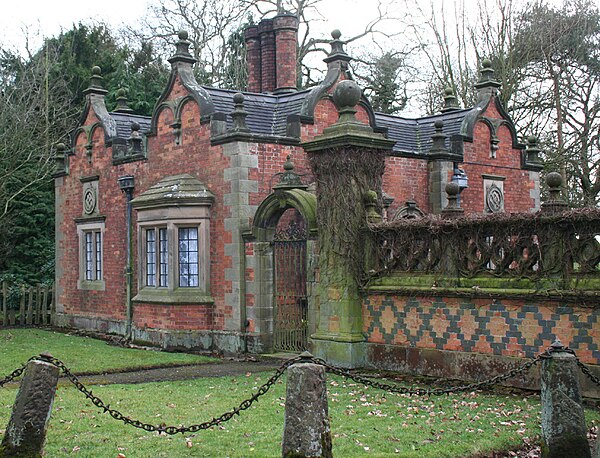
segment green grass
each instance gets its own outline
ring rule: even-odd
[[[99,373],[151,367],[160,367],[187,364],[198,364],[212,361],[213,359],[201,356],[178,353],[171,353],[123,348],[109,345],[103,341],[87,337],[72,336],[57,332],[28,328],[24,329],[8,329],[0,330],[0,379],[19,367],[32,356],[38,355],[42,352],[48,351],[55,357],[60,359],[76,373]]]
[[[329,405],[335,457],[378,457],[393,456],[427,458],[456,458],[497,450],[507,450],[518,447],[526,440],[537,441],[539,433],[539,397],[533,396],[472,393],[429,398],[401,396],[380,391],[328,376]],[[128,458],[173,457],[280,457],[284,415],[285,379],[282,379],[249,410],[220,427],[188,435],[166,436],[135,429],[118,422],[102,413],[73,388],[58,388],[46,444],[47,457],[76,456],[80,457],[115,458],[121,452]],[[270,373],[177,382],[128,385],[94,386],[94,394],[125,414],[150,424],[188,425],[209,420],[237,405],[268,379]],[[0,429],[7,424],[16,389],[0,389]],[[600,423],[600,413],[589,411],[588,422]]]

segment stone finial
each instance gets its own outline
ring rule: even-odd
[[[178,40],[176,44],[176,52],[168,61],[172,64],[179,62],[183,62],[193,64],[197,61],[189,52],[190,41],[188,41],[188,32],[184,30],[180,30],[178,33]]]
[[[57,174],[64,174],[66,171],[66,145],[61,142],[56,144],[55,148],[56,150],[55,158],[56,168]]]
[[[272,188],[275,190],[298,188],[301,189],[306,189],[308,186],[302,183],[301,177],[304,176],[295,172],[293,163],[291,159],[291,155],[288,155],[285,162],[283,166],[284,172],[279,172],[273,176],[279,176],[279,183]]]
[[[340,40],[341,34],[340,30],[336,29],[331,32],[332,40],[330,43],[331,47],[331,51],[326,59],[323,61],[327,63],[337,60],[342,60],[347,62],[353,59],[345,52],[344,48],[345,42]]]
[[[382,216],[378,213],[377,208],[377,203],[378,197],[376,192],[372,190],[368,190],[363,197],[363,199],[366,211],[367,221],[372,224],[377,224],[382,222]]]
[[[561,195],[563,184],[563,178],[561,174],[557,172],[551,172],[546,175],[546,183],[548,187],[549,199],[542,204],[542,211],[549,213],[558,213],[569,209],[568,203],[564,201]]]
[[[131,151],[134,154],[138,154],[142,153],[142,136],[140,130],[140,124],[135,121],[131,123],[131,135],[129,139]]]
[[[527,163],[532,164],[541,164],[541,160],[538,154],[542,151],[538,145],[538,138],[532,135],[527,138],[526,155],[526,159]]]
[[[351,123],[356,123],[358,122],[355,117],[356,111],[355,107],[361,99],[362,91],[356,82],[349,80],[342,80],[336,87],[333,93],[333,101],[337,108],[339,113],[338,124]]]
[[[103,88],[103,78],[101,74],[101,69],[99,66],[95,66],[91,68],[90,87],[95,88]]]
[[[500,88],[501,84],[496,80],[494,74],[496,73],[492,67],[492,61],[489,59],[484,59],[482,62],[482,67],[480,71],[480,76],[479,81],[475,84],[476,89],[491,88]]]
[[[444,106],[442,110],[443,113],[460,109],[459,103],[454,90],[451,86],[447,85],[444,90]]]
[[[243,93],[236,93],[233,97],[234,109],[231,115],[233,122],[232,130],[235,132],[249,132],[249,128],[247,127],[246,122],[247,113],[244,108],[244,103],[245,99]]]
[[[101,73],[101,68],[98,66],[94,66],[91,70],[90,83],[89,87],[84,91],[84,94],[92,94],[105,95],[108,91],[104,87],[104,80]]]
[[[444,124],[442,120],[436,120],[434,123],[435,133],[431,137],[432,141],[432,145],[429,152],[429,156],[443,155],[447,155],[448,151],[446,147],[446,141],[447,135],[443,134],[443,130]]]
[[[116,99],[117,105],[114,111],[120,113],[132,113],[133,111],[128,105],[127,94],[127,90],[124,88],[118,88],[116,95]]]
[[[448,203],[446,207],[442,210],[442,215],[447,218],[451,218],[455,217],[462,216],[464,212],[464,209],[460,207],[459,197],[460,195],[460,187],[458,183],[454,181],[451,181],[446,184],[445,189],[447,196]]]

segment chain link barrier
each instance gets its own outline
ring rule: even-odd
[[[577,364],[582,372],[594,383],[599,386],[600,386],[600,378],[596,377],[587,366],[583,363],[577,358],[576,360]]]
[[[33,356],[21,367],[17,369],[0,381],[0,387],[18,378],[25,370],[28,363],[33,360],[43,361],[55,365],[72,384],[88,399],[96,406],[116,420],[145,431],[164,433],[170,435],[190,433],[208,429],[226,422],[248,409],[276,383],[290,366],[297,363],[311,363],[322,366],[329,372],[366,386],[397,394],[415,396],[437,396],[461,393],[484,389],[500,383],[528,371],[532,367],[537,364],[544,358],[548,358],[554,350],[549,349],[521,365],[504,373],[483,381],[446,388],[436,388],[430,389],[406,387],[375,381],[365,376],[352,373],[350,370],[329,364],[325,360],[313,356],[307,353],[285,361],[267,381],[249,398],[243,401],[235,408],[221,415],[205,422],[188,426],[178,426],[154,425],[133,419],[112,408],[85,386],[71,370],[60,360],[49,355]],[[577,364],[581,370],[591,381],[600,386],[600,379],[592,374],[589,368],[577,359]],[[560,351],[567,351],[575,354],[572,350],[563,347]]]
[[[204,430],[217,426],[230,420],[235,416],[248,409],[262,396],[266,394],[269,390],[281,377],[287,368],[300,360],[299,357],[291,359],[285,362],[266,383],[259,387],[257,391],[249,398],[241,402],[239,406],[219,416],[205,422],[188,426],[166,426],[165,424],[157,425],[146,423],[133,419],[110,407],[110,405],[105,403],[89,389],[82,384],[79,380],[61,360],[53,357],[42,356],[36,359],[53,364],[58,367],[61,371],[82,394],[105,413],[107,413],[114,419],[136,428],[151,432],[165,433],[169,435],[182,434]]]
[[[7,384],[8,383],[13,382],[23,374],[29,362],[33,360],[37,360],[41,358],[38,356],[33,356],[25,363],[19,368],[15,370],[0,381],[0,388]]]
[[[322,359],[313,357],[309,358],[303,358],[300,362],[310,362],[324,366],[328,372],[341,376],[367,386],[398,394],[414,396],[437,396],[446,395],[477,390],[492,386],[518,375],[528,370],[542,360],[541,355],[528,361],[522,365],[502,374],[483,381],[453,387],[428,389],[403,387],[393,384],[389,384],[375,381],[363,376],[355,374],[348,370],[331,365]]]

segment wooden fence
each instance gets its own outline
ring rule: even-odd
[[[48,325],[53,323],[56,310],[56,306],[54,286],[44,286],[40,285],[27,287],[23,285],[19,287],[10,285],[6,282],[4,282],[0,291],[0,325],[7,326]]]

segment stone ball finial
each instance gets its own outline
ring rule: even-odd
[[[139,123],[134,121],[134,122],[131,123],[131,127],[132,131],[139,131],[140,129],[140,125]]]
[[[492,61],[488,58],[487,58],[482,61],[482,67],[485,69],[490,69],[492,66]]]
[[[538,139],[535,135],[531,135],[527,137],[527,143],[530,145],[535,145],[538,143]]]
[[[444,125],[444,122],[441,120],[436,120],[434,123],[434,128],[435,126],[436,130],[440,130],[443,129]]]
[[[332,38],[335,40],[339,40],[341,36],[341,31],[338,29],[334,29],[331,33]]]
[[[453,181],[451,181],[446,184],[445,189],[446,193],[450,196],[456,196],[460,193],[460,189],[459,184]]]
[[[348,107],[353,107],[357,105],[362,95],[362,91],[358,84],[351,80],[342,80],[336,87],[333,93],[333,100],[337,108]]]
[[[444,92],[445,96],[452,96],[454,95],[454,91],[452,87],[451,86],[447,86],[444,88]]]
[[[291,160],[291,155],[287,155],[286,161],[283,166],[284,170],[289,171],[293,170],[294,168],[294,166]]]
[[[101,69],[100,67],[96,65],[97,66],[93,66],[91,70],[93,76],[100,76],[101,74]]]
[[[126,90],[123,88],[119,88],[116,93],[117,97],[122,98],[126,96]]]
[[[61,142],[56,144],[56,150],[60,152],[64,152],[66,149],[66,145],[63,143]]]
[[[559,188],[563,185],[563,180],[562,175],[558,172],[551,172],[547,174],[546,178],[546,182],[549,188]]]
[[[178,33],[178,38],[181,40],[187,40],[189,35],[187,31],[182,29]]]
[[[234,94],[233,98],[233,102],[236,104],[243,104],[245,99],[244,95],[243,94],[238,92],[239,93]]]

